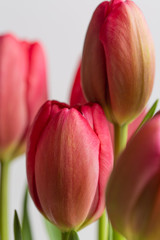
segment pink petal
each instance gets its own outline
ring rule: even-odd
[[[77,70],[75,78],[73,84],[72,90],[70,96],[70,105],[73,106],[79,104],[83,104],[87,103],[87,101],[84,96],[81,85],[80,68],[81,64],[80,64]]]
[[[26,164],[27,172],[27,176],[29,188],[30,193],[38,209],[42,212],[43,212],[41,207],[37,193],[36,185],[35,180],[35,157],[37,150],[37,146],[41,136],[45,128],[48,123],[51,114],[52,108],[52,106],[50,101],[49,101],[45,103],[40,110],[35,119],[29,134],[27,145],[27,166]]]

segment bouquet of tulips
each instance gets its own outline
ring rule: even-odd
[[[50,240],[79,240],[78,232],[98,219],[98,240],[160,240],[160,115],[158,111],[156,114],[157,100],[149,110],[146,106],[151,94],[154,80],[155,64],[154,48],[152,38],[142,12],[132,0],[113,0],[103,2],[96,8],[89,24],[85,39],[81,61],[78,67],[71,93],[69,103],[64,103],[53,100],[47,100],[47,81],[44,51],[38,42],[31,43],[19,40],[12,35],[7,34],[0,37],[0,147],[1,172],[0,195],[0,240],[9,240],[8,233],[8,170],[12,159],[26,151],[26,168],[29,192],[36,207],[45,218]],[[14,240],[33,240],[32,231],[27,205],[27,198],[28,192],[26,188],[23,214],[23,219],[20,219],[16,211],[14,219]]]

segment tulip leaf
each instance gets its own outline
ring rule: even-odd
[[[17,211],[15,211],[14,218],[14,240],[23,240],[22,235],[22,233],[20,223],[18,216]]]
[[[69,233],[68,240],[79,240],[79,238],[77,232],[73,231],[72,231]]]
[[[48,221],[49,220],[44,219],[47,232],[48,232],[49,239],[52,240],[61,240],[61,232],[58,228]]]
[[[23,240],[31,240],[33,239],[32,236],[30,222],[28,212],[28,187],[26,187],[26,190],[24,195],[23,210],[22,228],[22,230]]]
[[[144,118],[138,127],[135,133],[136,135],[137,133],[141,128],[148,120],[152,118],[156,110],[158,103],[159,100],[157,99],[152,106],[145,116]]]

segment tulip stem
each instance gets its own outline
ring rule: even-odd
[[[98,224],[99,233],[98,231],[99,240],[106,240],[107,238],[107,222],[106,209],[105,209],[102,215],[99,220],[99,226]]]
[[[113,228],[112,229],[112,240],[126,240],[126,238],[124,237]]]
[[[114,135],[115,133],[114,138],[114,164],[115,164],[117,159],[122,151],[123,151],[126,146],[127,142],[128,130],[128,126],[129,125],[125,124],[121,126],[117,125],[119,124],[114,124]],[[124,240],[126,239],[113,228],[112,229],[112,240]]]
[[[63,240],[67,240],[69,235],[69,233],[67,232],[61,232],[61,239]]]
[[[121,126],[117,125],[119,124],[114,124],[114,161],[115,163],[117,159],[120,154],[126,146],[127,140],[128,130],[128,126],[129,125],[125,124]]]
[[[1,161],[1,174],[0,191],[0,231],[1,239],[4,240],[8,240],[8,177],[9,163],[11,162],[7,161],[3,161],[2,163]]]

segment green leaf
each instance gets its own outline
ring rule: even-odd
[[[147,113],[146,115],[138,127],[135,133],[136,135],[137,133],[141,128],[148,120],[152,118],[156,110],[158,103],[159,100],[157,99],[154,103],[150,109]]]
[[[14,220],[14,240],[22,240],[22,235],[21,228],[18,216],[17,212],[15,209]]]
[[[77,232],[73,231],[71,231],[69,235],[68,240],[79,240],[79,238]]]
[[[49,237],[50,240],[61,240],[61,232],[57,227],[52,224],[47,220],[44,218],[45,224]]]
[[[31,240],[33,239],[32,236],[31,230],[29,217],[28,212],[28,187],[26,187],[25,195],[24,196],[23,209],[23,213],[22,226],[22,230],[23,240]]]

